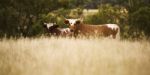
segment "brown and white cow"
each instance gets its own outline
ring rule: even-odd
[[[80,19],[65,19],[65,24],[68,24],[71,32],[75,32],[74,33],[75,38],[78,34],[79,35],[83,36],[81,35],[86,36],[98,36],[111,37],[115,39],[118,38],[119,39],[120,38],[119,33],[120,35],[120,27],[116,24],[109,24],[95,25],[86,24],[82,23]]]
[[[55,23],[44,23],[43,27],[47,29],[47,30],[51,35],[58,36],[71,36],[72,34],[72,33],[69,28],[60,28],[59,25],[58,25]]]

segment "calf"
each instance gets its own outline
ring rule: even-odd
[[[60,26],[55,23],[44,23],[43,27],[47,29],[47,30],[51,35],[58,36],[71,36],[71,33],[69,28],[60,28],[58,27]]]
[[[71,32],[74,32],[74,35],[75,37],[80,34],[82,37],[82,35],[87,36],[100,36],[109,37],[110,36],[115,39],[116,38],[120,38],[119,33],[120,35],[120,29],[118,25],[116,24],[108,24],[96,25],[92,25],[81,23],[82,22],[78,19],[65,19],[65,24],[68,24]]]

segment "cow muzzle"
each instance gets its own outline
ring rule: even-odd
[[[71,29],[70,31],[73,32],[75,31]]]

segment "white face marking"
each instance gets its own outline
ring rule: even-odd
[[[53,23],[43,23],[45,24],[47,28],[49,28],[55,24]]]
[[[116,29],[119,27],[115,24],[106,24],[109,28],[117,30]]]
[[[78,19],[66,19],[68,20],[70,25],[72,26],[75,25],[75,24]]]

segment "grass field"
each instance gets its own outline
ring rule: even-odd
[[[0,42],[0,75],[150,75],[150,42],[145,40],[137,41],[120,40],[106,39],[100,39],[96,38],[86,39],[62,38],[56,38],[43,37],[39,38],[22,38],[15,40],[17,39],[1,39]]]

